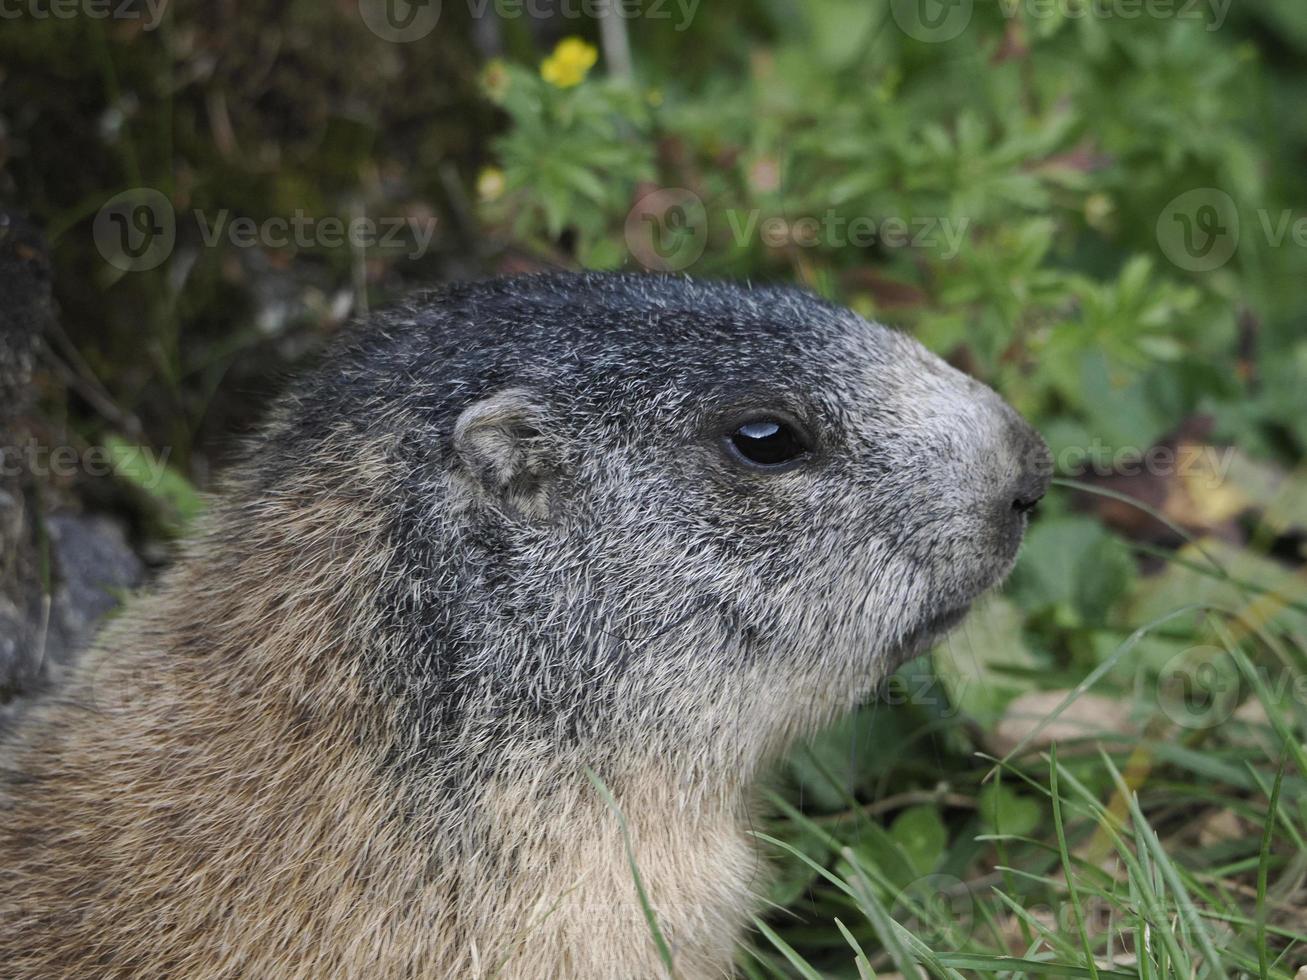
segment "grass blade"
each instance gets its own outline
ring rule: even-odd
[[[820,974],[787,943],[759,917],[753,915],[752,920],[754,925],[806,980],[823,980]]]
[[[1071,863],[1061,811],[1060,790],[1058,782],[1057,748],[1055,744],[1050,747],[1050,783],[1053,819],[1064,876],[1084,954],[1089,973],[1093,980],[1098,980],[1098,973],[1094,959],[1092,943],[1086,929],[1075,879],[1075,873]]]
[[[587,776],[615,817],[619,826],[641,909],[648,924],[660,958],[669,976],[674,978],[676,974],[671,949],[663,934],[643,883],[635,856],[627,823],[613,795],[599,776],[587,766],[585,770]]]

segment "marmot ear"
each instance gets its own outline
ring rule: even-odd
[[[459,416],[452,431],[456,474],[476,499],[525,516],[543,518],[549,515],[549,488],[558,466],[558,445],[546,435],[544,409],[528,392],[521,389],[504,389],[469,405]]]

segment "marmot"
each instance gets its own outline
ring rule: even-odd
[[[64,685],[30,710],[5,747],[0,809],[0,974],[7,978],[539,978],[625,980],[666,975],[635,889],[625,839],[682,980],[728,976],[761,876],[750,833],[751,783],[775,752],[858,703],[903,659],[921,650],[1007,572],[1050,472],[1044,442],[1003,400],[904,336],[800,291],[631,275],[579,274],[495,280],[426,293],[363,324],[283,401],[182,558],[156,589],[111,624]]]

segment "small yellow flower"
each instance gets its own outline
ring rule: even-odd
[[[540,70],[541,77],[547,82],[559,88],[568,88],[578,85],[597,61],[598,55],[597,49],[579,38],[569,37],[559,42],[551,55],[542,62]]]
[[[1086,221],[1090,226],[1100,230],[1107,230],[1116,209],[1113,200],[1105,193],[1095,193],[1088,196],[1084,203],[1084,212]]]
[[[496,58],[489,61],[483,70],[481,79],[483,88],[489,98],[496,103],[502,102],[508,91],[511,81],[511,77],[504,62],[500,59]]]
[[[486,167],[480,173],[477,179],[476,188],[479,199],[484,202],[492,202],[501,197],[505,189],[505,180],[503,172],[499,169],[494,167]]]

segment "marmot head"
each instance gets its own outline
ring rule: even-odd
[[[674,278],[593,274],[530,277],[463,286],[417,298],[367,323],[283,413],[262,456],[283,468],[317,468],[340,452],[314,453],[328,439],[385,447],[385,523],[394,554],[378,598],[385,693],[400,703],[406,754],[423,755],[423,746],[494,746],[497,738],[581,741],[595,749],[638,737],[666,752],[732,729],[733,750],[751,758],[862,699],[889,670],[952,624],[1012,567],[1030,509],[1046,488],[1050,465],[1042,439],[990,389],[945,364],[911,339],[797,290],[697,282]],[[275,466],[263,463],[260,482],[276,484]]]

